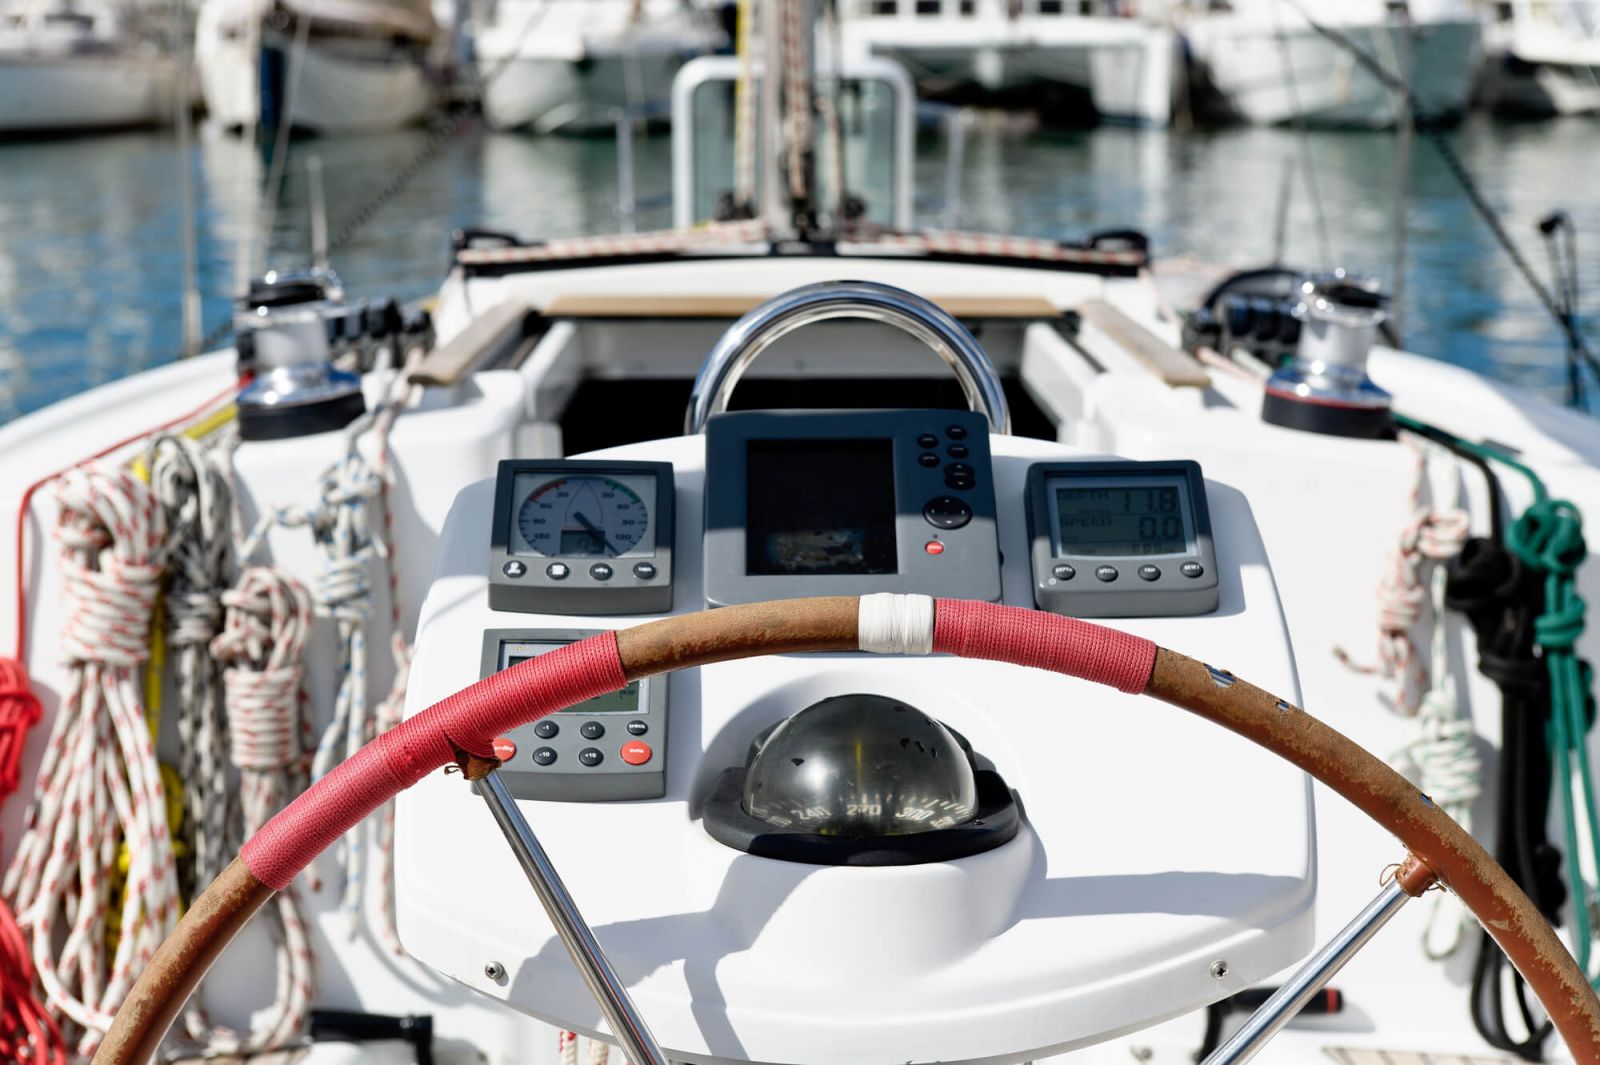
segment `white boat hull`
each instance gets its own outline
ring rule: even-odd
[[[1483,70],[1480,100],[1486,106],[1502,114],[1525,117],[1600,113],[1600,39],[1563,33],[1555,27],[1530,27],[1528,31],[1513,32],[1508,40],[1492,43]]]
[[[1087,104],[1102,118],[1161,126],[1170,120],[1177,41],[1171,30],[1123,18],[1070,17],[1023,25],[1001,20],[971,25],[956,21],[863,18],[845,23],[846,54],[873,54],[898,61],[911,72],[921,92],[936,96],[989,99],[1039,105],[1041,93]]]
[[[1301,120],[1324,126],[1385,127],[1396,123],[1395,94],[1340,45],[1305,25],[1283,27],[1281,37],[1275,26],[1220,17],[1192,27],[1190,35],[1196,58],[1228,112],[1254,125],[1279,125]],[[1461,115],[1468,105],[1481,45],[1481,30],[1476,20],[1465,19],[1420,24],[1411,31],[1411,90],[1418,103],[1418,119],[1431,121],[1445,120]],[[1339,31],[1390,71],[1399,70],[1404,32],[1389,25],[1341,26]]]
[[[205,104],[212,118],[229,129],[276,124],[286,119],[293,128],[314,133],[374,132],[400,128],[421,121],[436,100],[435,88],[420,58],[407,49],[371,48],[376,42],[361,41],[359,49],[344,46],[350,42],[312,40],[296,61],[292,37],[266,36],[259,47],[249,35],[226,35],[202,17],[196,63]],[[284,88],[281,101],[263,103],[262,63],[282,63]]]
[[[158,57],[106,55],[55,56],[0,55],[0,133],[41,133],[161,125],[173,119],[177,73],[173,61]]]
[[[557,129],[585,133],[611,127],[619,110],[665,117],[670,100],[672,81],[679,68],[699,51],[671,49],[635,52],[621,51],[609,55],[571,59],[556,57],[519,57],[508,61],[480,59],[480,74],[484,79],[483,110],[490,127],[499,130],[531,128],[543,133]]]

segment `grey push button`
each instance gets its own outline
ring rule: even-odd
[[[1140,566],[1137,571],[1138,576],[1143,580],[1148,581],[1154,581],[1160,578],[1161,574],[1160,568],[1153,564],[1146,563]]]
[[[532,759],[534,763],[540,766],[548,766],[554,764],[557,759],[557,752],[553,749],[549,747],[541,747],[532,752]]]
[[[950,530],[964,527],[971,521],[973,514],[972,508],[964,500],[951,496],[940,496],[928,501],[923,508],[924,519],[936,528]]]
[[[599,581],[608,581],[613,575],[613,569],[609,564],[601,562],[592,565],[589,569],[589,573],[592,578]]]
[[[634,720],[627,723],[626,728],[629,734],[636,736],[641,736],[647,734],[648,730],[648,725],[645,721],[639,720]]]
[[[544,719],[535,724],[534,731],[536,736],[543,739],[548,739],[556,737],[560,731],[560,727],[556,721],[548,719]]]
[[[1052,567],[1052,576],[1059,580],[1072,580],[1076,575],[1076,570],[1074,566],[1066,563],[1058,563]]]
[[[596,740],[602,738],[605,733],[605,728],[600,722],[590,721],[584,723],[580,729],[580,733],[583,738],[591,740]]]
[[[1115,566],[1107,565],[1099,565],[1095,571],[1095,575],[1098,580],[1108,583],[1116,581],[1119,576],[1119,572]]]
[[[524,563],[518,560],[508,560],[501,569],[506,577],[514,579],[523,577],[527,571],[527,567]]]
[[[654,579],[657,574],[657,568],[653,563],[647,562],[639,562],[634,565],[633,570],[634,575],[637,579],[646,581]]]
[[[547,566],[546,571],[547,576],[553,580],[564,580],[570,575],[570,569],[565,563],[557,562],[552,562]]]
[[[586,767],[594,767],[600,765],[604,759],[604,755],[600,750],[591,747],[582,749],[578,755],[578,759],[581,764]]]
[[[1188,561],[1181,564],[1180,571],[1184,577],[1193,579],[1201,577],[1205,572],[1205,568],[1200,562],[1192,561]]]

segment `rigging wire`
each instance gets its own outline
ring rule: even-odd
[[[1331,246],[1324,204],[1316,176],[1306,118],[1301,106],[1298,83],[1289,47],[1289,42],[1278,7],[1274,4],[1270,6],[1273,14],[1275,36],[1278,44],[1296,136],[1300,165],[1314,211],[1319,259],[1324,262],[1331,262]]]

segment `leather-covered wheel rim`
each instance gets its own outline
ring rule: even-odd
[[[1302,709],[1221,670],[1117,630],[1027,609],[928,597],[875,595],[774,601],[682,615],[602,634],[534,658],[476,683],[374,740],[273,818],[194,904],[139,978],[94,1058],[95,1065],[140,1065],[151,1060],[175,1017],[226,944],[260,907],[348,829],[402,790],[443,766],[456,765],[471,779],[493,770],[492,740],[510,729],[641,677],[728,660],[778,653],[855,650],[903,653],[946,653],[1047,669],[1158,698],[1229,729],[1301,768],[1387,828],[1411,853],[1398,874],[1402,888],[1416,895],[1436,881],[1457,894],[1524,976],[1578,1063],[1600,1065],[1600,1000],[1548,922],[1487,851],[1417,788],[1375,756]]]

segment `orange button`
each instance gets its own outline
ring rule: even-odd
[[[517,751],[516,744],[508,737],[503,736],[495,739],[492,745],[494,755],[503,762],[511,761],[515,756]]]
[[[653,751],[649,745],[641,741],[632,740],[622,745],[619,752],[621,759],[628,765],[641,765],[646,763],[653,757]]]
[[[931,540],[925,543],[925,552],[931,555],[939,555],[943,553],[945,549],[945,545],[940,541],[936,540]]]

